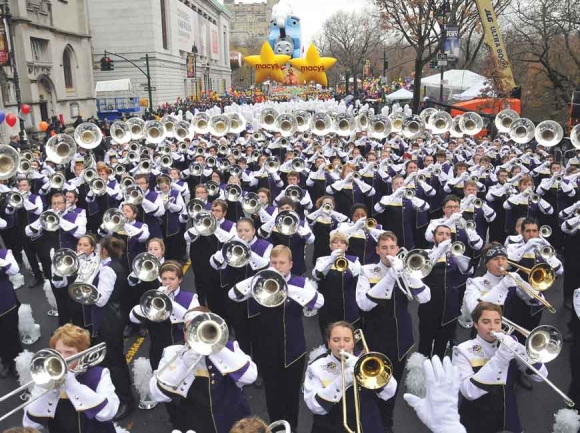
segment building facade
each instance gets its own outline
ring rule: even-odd
[[[233,0],[225,0],[225,4],[232,13],[230,24],[231,44],[236,47],[242,47],[252,43],[257,40],[261,41],[268,40],[272,9],[274,5],[278,3],[278,0],[267,0],[262,2],[250,3],[237,3]]]
[[[62,116],[67,124],[75,120],[78,115],[85,117],[93,116],[96,112],[91,49],[91,42],[87,12],[87,0],[9,0],[9,4],[12,21],[10,31],[14,32],[14,56],[16,60],[22,103],[31,105],[31,115],[27,117],[25,125],[27,130],[37,131],[39,123],[43,120],[48,120],[53,116]],[[17,114],[19,109],[17,102],[13,68],[9,66],[0,67],[1,106],[5,112]],[[4,123],[1,133],[4,137],[18,132],[20,125],[10,128]]]
[[[114,64],[114,71],[95,70],[95,82],[127,78],[131,79],[136,98],[148,99],[146,61],[144,57],[149,56],[149,75],[151,82],[153,108],[168,102],[174,102],[177,98],[198,97],[206,90],[223,93],[231,86],[231,73],[229,59],[229,28],[230,14],[223,4],[215,0],[88,0],[91,32],[93,39],[93,60],[97,65],[106,52]],[[126,61],[115,54],[125,57]]]

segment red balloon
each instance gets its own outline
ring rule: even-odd
[[[6,116],[6,122],[10,127],[14,127],[17,122],[18,119],[17,118],[14,114],[11,113]]]
[[[51,131],[50,135],[51,137],[56,135],[56,133],[53,129],[53,131]]]
[[[43,121],[41,121],[39,125],[40,130],[42,131],[46,131],[48,129],[49,125],[47,122]]]
[[[31,110],[31,107],[29,105],[25,104],[24,103],[21,107],[21,112],[24,114],[29,114]]]

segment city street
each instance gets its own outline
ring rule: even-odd
[[[517,390],[518,402],[522,423],[527,433],[548,433],[552,431],[553,414],[564,405],[558,396],[546,384],[534,384],[533,391]],[[49,308],[41,287],[31,289],[23,287],[16,292],[21,302],[31,304],[35,320],[41,325],[42,335],[39,341],[26,348],[32,352],[48,347],[50,332],[56,327],[57,319],[46,315]],[[127,419],[121,422],[121,426],[133,432],[144,433],[163,433],[171,431],[166,411],[161,405],[150,411],[137,410]],[[395,410],[395,433],[426,433],[430,431],[424,427],[404,401],[400,391]],[[548,292],[547,298],[558,310],[556,314],[543,313],[543,323],[555,326],[564,333],[570,312],[562,306],[561,281]],[[570,371],[568,363],[568,348],[566,344],[563,351],[557,359],[548,365],[550,379],[566,393],[570,379]],[[245,390],[254,414],[267,419],[267,414],[263,390],[250,385]],[[308,348],[313,348],[321,344],[317,318],[303,318]],[[146,357],[148,352],[148,338],[139,346],[135,338],[126,339],[125,349],[134,360],[141,356]],[[302,402],[298,433],[310,433],[312,415]],[[0,381],[0,394],[4,394],[17,387],[16,380],[6,379]],[[20,423],[22,412],[1,423],[0,430]],[[21,403],[17,397],[0,405],[1,414]],[[193,275],[190,269],[187,273],[182,287],[193,290]],[[418,322],[416,311],[417,307],[415,302],[412,307],[415,329]],[[467,338],[468,332],[462,329],[460,333],[463,340]],[[138,347],[137,353],[132,352],[134,347]],[[414,336],[417,340],[417,328]],[[402,391],[405,384],[400,384]]]

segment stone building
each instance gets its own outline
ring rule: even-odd
[[[95,101],[91,44],[87,11],[87,0],[9,0],[9,4],[12,17],[11,29],[14,33],[14,52],[17,65],[22,103],[30,105],[32,109],[25,125],[28,130],[37,130],[40,121],[49,119],[53,116],[62,116],[67,124],[73,122],[78,114],[86,118],[95,114]],[[8,65],[0,68],[1,107],[6,112],[18,113],[12,67]],[[18,122],[14,128],[9,128],[4,121],[1,133],[4,139],[20,130]]]
[[[173,102],[179,97],[195,97],[208,89],[222,93],[230,87],[231,75],[229,56],[229,29],[230,13],[224,5],[216,0],[88,0],[91,32],[93,39],[93,60],[97,65],[106,52],[119,54],[130,61],[125,60],[112,54],[107,54],[114,62],[114,71],[95,70],[95,82],[130,78],[136,95],[139,99],[148,98],[145,55],[149,55],[149,73],[151,80],[153,106],[156,107],[166,102]],[[197,55],[192,55],[195,46]]]
[[[235,3],[234,0],[225,0],[225,4],[232,13],[230,24],[231,45],[237,47],[243,47],[252,44],[256,41],[262,41],[266,40],[269,34],[269,30],[272,8],[279,0],[269,0],[253,3]]]

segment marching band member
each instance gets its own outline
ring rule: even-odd
[[[496,217],[495,211],[488,205],[486,201],[482,199],[478,199],[477,194],[478,190],[477,183],[473,181],[466,181],[463,188],[464,196],[460,204],[463,217],[466,220],[471,220],[475,222],[477,232],[482,240],[487,238],[488,225],[493,222]],[[476,207],[475,204],[476,199],[481,201],[481,206]]]
[[[518,187],[519,193],[513,194],[504,202],[503,207],[507,210],[506,219],[506,227],[513,227],[515,221],[521,216],[536,218],[543,214],[551,214],[555,211],[552,206],[540,196],[534,198],[533,183],[532,177],[524,176],[519,179]]]
[[[119,185],[115,179],[109,180],[113,170],[103,162],[98,162],[96,167],[98,178],[102,180],[107,186],[106,193],[97,197],[90,187],[86,195],[87,208],[88,230],[93,233],[97,232],[102,220],[103,215],[105,211],[111,208],[117,207],[122,199],[122,195]]]
[[[489,229],[489,242],[495,242],[504,243],[506,236],[506,209],[504,209],[503,204],[509,195],[510,190],[512,190],[513,186],[508,180],[508,172],[504,169],[499,169],[496,173],[497,183],[489,187],[485,197],[492,207],[496,214],[496,218],[490,222]]]
[[[408,304],[409,300],[403,292],[405,288],[399,286],[398,280],[402,280],[403,265],[401,260],[396,257],[399,251],[398,240],[395,234],[391,232],[384,232],[378,237],[376,251],[380,259],[379,264],[371,264],[363,266],[357,283],[356,294],[357,303],[362,312],[363,329],[369,345],[375,351],[385,354],[393,362],[393,376],[398,383],[403,373],[404,359],[414,345],[411,316],[408,311]],[[406,280],[410,293],[420,304],[428,302],[431,297],[429,288],[418,278],[410,277]],[[394,404],[396,396],[388,401],[379,403],[380,410],[385,429],[392,429]]]
[[[41,428],[47,427],[49,433],[68,433],[95,432],[112,433],[116,432],[113,419],[119,407],[119,400],[108,369],[100,366],[91,366],[85,371],[75,374],[74,369],[78,366],[77,361],[69,364],[65,382],[61,387],[45,394],[37,400],[26,406],[23,421],[25,427]],[[57,329],[50,339],[50,348],[60,353],[65,359],[88,349],[90,345],[90,337],[87,331],[71,324],[67,324]]]
[[[182,260],[185,253],[185,241],[181,233],[182,226],[180,220],[180,216],[185,210],[185,205],[182,194],[176,189],[172,189],[172,179],[165,175],[160,175],[157,181],[160,196],[165,208],[165,213],[162,217],[162,224],[164,235],[164,241],[167,248],[167,260]]]
[[[286,192],[289,187],[294,186],[299,187],[300,177],[299,173],[292,171],[287,174],[287,185],[278,195],[274,200],[274,204],[277,205],[282,198],[286,197]],[[296,212],[302,217],[304,217],[304,210],[308,210],[312,209],[313,205],[309,192],[305,189],[302,189],[303,197],[297,203],[296,208]]]
[[[355,426],[353,388],[355,386],[354,367],[358,359],[355,350],[354,328],[349,322],[339,321],[328,325],[325,331],[325,341],[327,350],[322,355],[314,352],[310,355],[318,355],[309,361],[304,384],[304,401],[314,415],[311,433],[335,433],[343,430],[343,374],[345,377],[348,425]],[[383,432],[384,428],[377,403],[379,400],[386,401],[394,397],[397,386],[397,380],[392,376],[387,385],[380,390],[371,390],[361,388],[359,405],[361,413],[361,431],[378,432]],[[342,371],[342,357],[345,357],[345,371]]]
[[[350,255],[357,256],[362,265],[372,263],[376,263],[379,259],[376,250],[376,245],[378,237],[384,232],[380,224],[373,227],[368,221],[368,208],[363,204],[354,204],[351,210],[351,222],[344,222],[339,224],[337,230],[347,236],[349,240],[349,248],[347,251]]]
[[[316,210],[308,214],[307,217],[312,231],[315,237],[313,259],[314,263],[320,257],[330,254],[329,243],[330,245],[330,233],[337,228],[339,223],[348,221],[348,217],[334,210],[334,200],[332,196],[321,196],[316,202]]]
[[[228,341],[224,348],[215,354],[203,355],[186,345],[173,345],[165,348],[159,366],[150,381],[150,392],[153,399],[159,402],[173,402],[177,408],[172,428],[184,431],[192,430],[206,433],[228,433],[235,422],[250,415],[250,410],[247,400],[242,391],[243,386],[252,384],[256,380],[257,370],[255,363],[239,347],[236,341]],[[188,324],[196,315],[209,312],[205,307],[197,307],[186,315],[186,329]],[[160,371],[173,359],[171,365],[160,374]],[[184,376],[187,371],[188,373],[182,381],[178,383]],[[190,369],[195,363],[196,369]]]
[[[17,355],[23,350],[21,343],[18,325],[19,320],[18,311],[20,304],[12,283],[9,279],[9,275],[15,275],[19,273],[20,269],[10,249],[0,249],[0,326],[2,330],[0,333],[0,358],[2,361],[2,370],[0,370],[0,377],[5,378],[9,375],[16,377],[15,363],[14,361]]]
[[[149,190],[149,180],[147,174],[137,174],[135,177],[135,184],[140,188],[143,195],[143,199],[139,205],[139,208],[142,209],[143,221],[147,224],[150,233],[152,237],[162,238],[163,234],[161,228],[160,217],[164,215],[166,210],[160,194],[153,190]]]
[[[258,233],[262,238],[270,239],[274,246],[281,245],[287,246],[291,249],[294,260],[293,270],[295,274],[302,275],[306,272],[305,255],[305,245],[315,243],[315,237],[305,219],[301,218],[295,233],[291,235],[280,233],[276,224],[277,215],[281,212],[288,211],[295,211],[296,207],[296,203],[289,198],[283,197],[278,202],[278,210],[259,228]]]
[[[176,191],[180,194],[182,198],[184,203],[189,202],[190,198],[190,190],[189,186],[185,181],[181,179],[181,171],[177,168],[171,168],[169,171],[169,175],[171,179],[171,189]]]
[[[283,419],[289,422],[293,430],[297,428],[300,391],[305,362],[306,345],[302,320],[304,309],[317,310],[324,305],[324,298],[306,278],[290,273],[293,267],[292,252],[287,246],[279,245],[272,249],[270,257],[270,267],[282,275],[288,286],[286,300],[282,305],[275,307],[260,306],[259,318],[261,331],[258,355],[265,385],[266,401],[270,419],[275,420]],[[243,302],[251,296],[252,277],[235,285],[229,292],[229,298],[237,302]]]
[[[336,210],[343,214],[348,214],[352,206],[357,203],[365,203],[365,197],[374,196],[375,190],[372,186],[367,184],[360,178],[355,175],[356,168],[352,164],[348,163],[343,165],[341,172],[341,180],[336,181],[326,188],[326,193],[335,196]]]
[[[392,180],[392,185],[393,193],[388,196],[383,196],[380,201],[375,205],[374,210],[381,215],[379,218],[385,230],[394,232],[401,243],[401,247],[406,247],[409,251],[415,247],[415,231],[417,224],[426,224],[426,213],[429,209],[429,204],[415,194],[410,199],[405,196],[409,191],[418,191],[415,189],[408,189],[404,186],[405,181],[401,175],[395,175]]]
[[[228,297],[228,293],[235,284],[252,276],[269,265],[272,244],[265,240],[257,237],[253,221],[247,217],[237,221],[236,228],[237,236],[230,240],[242,240],[250,247],[248,264],[240,267],[231,266],[224,257],[221,249],[211,256],[210,265],[217,270],[223,270],[225,298],[221,301],[228,309],[229,324],[233,327],[240,346],[245,353],[252,354],[256,353],[257,347],[252,350],[254,342],[258,344],[260,332],[258,316],[259,312],[258,305],[252,297],[243,303],[231,303]]]
[[[560,212],[560,219],[561,223],[560,228],[563,233],[564,249],[564,262],[568,264],[573,263],[576,258],[580,256],[580,238],[579,234],[580,224],[580,200]],[[568,266],[563,276],[564,280],[563,288],[564,298],[564,303],[568,308],[572,307],[572,302],[573,294],[580,280],[580,266]]]
[[[495,433],[506,429],[515,433],[522,433],[513,386],[513,376],[517,370],[538,382],[542,380],[517,359],[510,348],[524,355],[527,349],[513,337],[502,333],[502,309],[499,305],[487,302],[480,302],[472,312],[472,318],[477,334],[476,338],[462,343],[454,348],[453,365],[458,367],[461,381],[460,391],[463,398],[459,408],[461,423],[465,426],[467,433]],[[544,364],[535,364],[535,366],[545,378],[548,373]]]
[[[433,264],[432,270],[424,279],[425,284],[431,289],[431,301],[419,305],[419,342],[418,351],[429,358],[433,355],[444,356],[447,345],[451,342],[455,328],[455,321],[460,315],[461,302],[459,288],[463,285],[465,280],[462,276],[471,271],[471,259],[460,253],[450,252],[451,242],[451,229],[443,224],[435,228],[434,239],[434,246],[428,256]]]
[[[157,321],[151,320],[143,310],[143,305],[139,303],[132,308],[130,314],[130,319],[132,323],[139,324],[144,324],[147,328],[150,338],[149,359],[153,370],[156,370],[161,359],[163,351],[166,347],[183,342],[183,322],[186,312],[193,308],[199,307],[197,295],[182,289],[181,285],[183,278],[183,268],[178,262],[172,261],[166,261],[159,268],[159,280],[154,281],[155,289],[159,289],[170,298],[172,308],[170,316],[165,321]]]

